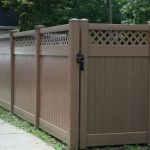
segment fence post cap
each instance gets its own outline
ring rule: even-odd
[[[81,21],[88,21],[88,19],[84,18],[82,18]]]
[[[10,30],[10,33],[14,33],[18,32],[18,30]]]
[[[20,31],[16,30],[10,30],[9,34],[11,38],[12,36],[13,38],[13,34]]]
[[[73,19],[69,19],[69,22],[78,21],[80,20],[76,18],[71,18]]]
[[[43,25],[37,25],[33,28],[38,29],[46,27]]]

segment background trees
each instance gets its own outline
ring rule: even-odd
[[[90,22],[95,22],[108,23],[109,21],[109,0],[0,0],[0,5],[7,9],[9,7],[14,7],[17,15],[18,17],[19,25],[21,30],[26,30],[34,28],[34,26],[38,24],[42,24],[46,26],[50,26],[67,23],[69,18],[85,18],[89,19]],[[148,20],[150,20],[150,0],[112,0],[112,11],[113,23],[133,23],[140,24],[147,23]]]
[[[148,20],[150,20],[150,0],[116,0],[119,5],[120,10],[122,15],[122,21],[120,22],[124,23],[128,23],[141,24],[147,23]]]
[[[10,7],[14,7],[16,11],[18,18],[19,23],[21,30],[25,30],[32,29],[35,25],[40,24],[42,24],[46,26],[50,26],[60,24],[66,23],[71,16],[71,4],[69,1],[65,0],[1,0],[2,3],[5,8]]]

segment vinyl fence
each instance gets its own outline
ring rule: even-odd
[[[71,150],[84,149],[91,146],[146,143],[150,143],[150,107],[149,102],[150,60],[150,26],[146,25],[119,25],[97,24],[91,24],[85,19],[80,20],[76,19],[72,19],[69,23],[70,24],[46,28],[42,26],[37,26],[35,30],[20,32],[11,32],[10,35],[2,35],[0,38],[0,105],[26,120],[32,123],[64,142],[68,144]]]

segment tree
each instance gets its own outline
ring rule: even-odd
[[[35,25],[40,24],[42,24],[46,26],[50,26],[67,23],[68,19],[76,17],[77,18],[85,18],[89,19],[90,22],[95,22],[108,23],[109,21],[109,5],[108,0],[58,0],[1,0],[1,3],[2,1],[4,7],[14,7],[16,11],[18,18],[21,31],[22,30],[26,30],[33,29]],[[114,5],[113,13],[113,17],[114,23],[120,23],[120,19],[118,15],[119,14],[119,9],[117,5],[116,0],[113,0],[113,7]]]
[[[35,25],[42,24],[46,26],[51,26],[59,24],[62,24],[67,22],[71,15],[71,10],[70,6],[71,6],[70,2],[66,0],[1,0],[3,4],[4,7],[14,7],[16,11],[18,18],[21,31],[22,30],[26,30],[33,29]]]
[[[122,14],[122,23],[129,23],[140,24],[147,23],[148,20],[150,20],[150,0],[117,0],[118,3]]]
[[[26,30],[33,29],[35,25],[41,24],[47,26],[53,26],[55,25],[68,23],[68,19],[73,18],[85,18],[89,19],[89,22],[100,23],[108,23],[109,21],[109,0],[0,0],[0,4],[4,6],[2,7],[8,8],[6,7],[11,7],[15,8],[18,17],[20,29],[22,30]],[[112,0],[112,17],[113,23],[146,23],[149,19],[150,21],[150,0]]]
[[[109,0],[78,0],[76,3],[75,7],[73,7],[73,16],[77,18],[85,18],[89,19],[90,22],[103,23],[108,23],[109,21]],[[113,11],[113,23],[119,23],[121,22],[120,18],[121,20],[119,13],[120,15],[120,11],[117,3],[116,0],[113,0],[112,4],[113,8],[112,13]]]

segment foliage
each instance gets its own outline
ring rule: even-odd
[[[68,19],[73,18],[85,18],[89,19],[90,22],[103,23],[108,23],[109,17],[109,0],[0,0],[0,4],[5,8],[10,7],[14,7],[16,11],[18,17],[20,29],[22,30],[26,30],[33,29],[35,25],[40,24],[47,26],[52,26],[60,24],[68,23]],[[112,9],[113,23],[137,23],[135,24],[147,23],[148,20],[150,20],[150,0],[112,0]]]
[[[77,18],[88,18],[90,22],[106,22],[108,21],[108,17],[107,12],[108,10],[104,8],[108,8],[105,6],[107,5],[105,0],[80,0],[76,5],[73,11],[73,16],[75,16]],[[105,12],[107,13],[104,13]]]
[[[68,1],[64,0],[1,0],[3,4],[4,7],[14,7],[18,16],[19,22],[19,24],[21,28],[21,30],[26,30],[33,29],[35,25],[42,24],[46,26],[51,26],[59,24],[63,24],[67,22],[69,18],[70,14],[70,4]]]
[[[122,14],[122,23],[128,23],[139,24],[143,24],[148,23],[146,22],[150,20],[150,0],[117,0],[117,1],[119,5],[120,10]]]
[[[90,22],[103,23],[109,22],[109,5],[108,0],[78,0],[78,3],[77,1],[76,6],[73,10],[73,16],[77,18],[88,18]],[[117,14],[120,14],[120,11],[118,6],[117,5],[116,1],[114,0],[113,3],[113,8],[114,6],[113,13],[113,19],[114,23],[118,23],[122,20],[120,20],[120,16]]]

